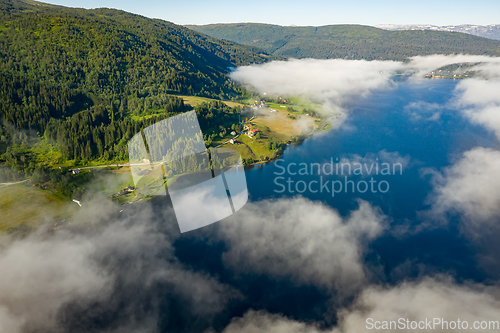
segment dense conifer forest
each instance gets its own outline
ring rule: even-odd
[[[20,179],[44,166],[30,147],[41,140],[68,160],[74,160],[76,164],[99,159],[103,161],[125,161],[127,157],[127,142],[136,133],[155,122],[191,109],[175,96],[180,94],[209,97],[220,100],[232,98],[241,94],[241,88],[226,76],[232,67],[276,59],[259,49],[217,39],[162,20],[152,19],[117,10],[107,9],[86,10],[56,6],[30,1],[18,1],[0,0],[0,9],[0,161],[3,178]],[[207,141],[238,121],[238,111],[218,102],[204,103],[196,108]]]

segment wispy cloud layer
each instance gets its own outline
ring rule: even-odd
[[[434,194],[431,200],[433,203],[433,208],[436,213],[443,214],[447,212],[459,212],[465,216],[469,224],[473,224],[474,227],[484,227],[484,224],[500,214],[500,151],[479,147],[472,150],[465,152],[460,160],[444,170],[443,174],[437,174],[434,180],[435,183]]]
[[[350,61],[338,59],[328,60],[304,59],[300,60],[279,61],[258,65],[240,67],[230,75],[235,80],[261,93],[277,95],[298,96],[312,99],[325,105],[330,112],[338,111],[342,103],[353,97],[365,96],[374,89],[390,88],[392,84],[389,79],[393,72],[401,68],[401,63],[389,61],[366,61],[362,60]]]
[[[456,92],[456,96],[454,103],[465,115],[472,122],[481,125],[494,132],[500,141],[500,65],[498,66],[499,76],[488,80],[480,79],[471,79],[462,81],[457,85]]]
[[[240,67],[231,74],[231,78],[257,92],[275,95],[300,96],[312,99],[325,105],[326,109],[332,111],[339,111],[344,103],[354,98],[362,98],[374,90],[388,89],[394,86],[391,77],[397,72],[412,74],[416,78],[420,78],[425,74],[448,65],[461,63],[478,64],[469,69],[479,71],[485,75],[495,70],[500,63],[500,58],[484,56],[464,55],[432,55],[411,57],[408,62],[351,60],[335,59],[324,60],[314,59],[294,59],[286,61],[275,61],[265,64]]]
[[[297,321],[278,314],[271,314],[264,311],[250,311],[240,318],[235,319],[225,328],[224,333],[242,332],[295,333],[317,333],[321,332],[342,333],[354,333],[366,331],[369,324],[379,320],[378,326],[382,327],[382,321],[395,322],[392,327],[382,331],[391,332],[411,331],[411,329],[403,329],[395,327],[401,317],[406,325],[406,320],[420,322],[432,321],[436,318],[449,322],[454,321],[456,325],[458,319],[466,321],[470,329],[477,322],[483,322],[497,321],[500,308],[500,290],[495,287],[489,287],[479,284],[458,284],[448,277],[425,278],[419,281],[405,282],[393,287],[370,286],[363,291],[351,306],[338,312],[338,325],[328,330],[320,329],[319,325]],[[446,331],[442,325],[437,325],[435,331]],[[463,331],[456,328],[448,331]],[[368,317],[373,320],[367,322]]]
[[[220,236],[227,245],[227,251],[224,255],[224,261],[230,269],[241,272],[271,275],[276,278],[290,278],[300,284],[313,285],[348,296],[365,283],[369,274],[363,264],[368,244],[383,233],[387,222],[379,210],[366,202],[360,201],[358,210],[353,211],[348,218],[343,218],[334,210],[320,203],[300,198],[271,201],[263,201],[247,205],[237,220],[230,223],[220,223]]]
[[[172,320],[183,325],[190,322],[186,329],[195,330],[208,326],[213,315],[223,310],[229,300],[239,297],[239,293],[204,273],[197,273],[183,266],[174,256],[172,242],[179,236],[174,223],[168,223],[173,217],[173,211],[154,212],[149,205],[142,205],[138,211],[127,216],[117,216],[112,213],[117,208],[96,202],[86,202],[87,212],[67,222],[79,225],[55,231],[41,229],[23,239],[13,239],[4,235],[0,236],[0,325],[0,332],[18,333],[42,330],[51,332],[74,331],[84,326],[94,331],[119,332],[156,330],[159,323],[160,307],[175,306],[182,318],[172,318],[175,314],[162,314],[166,328]],[[101,327],[94,324],[105,317]]]
[[[205,272],[195,271],[181,263],[175,255],[174,244],[178,236],[172,209],[154,210],[150,204],[136,204],[136,211],[117,216],[114,209],[97,198],[70,221],[81,226],[54,231],[41,229],[21,240],[3,235],[0,240],[0,332],[18,333],[42,330],[57,332],[95,325],[99,318],[107,316],[106,323],[94,330],[103,332],[154,331],[161,325],[168,327],[179,325],[187,331],[198,331],[210,327],[215,316],[225,310],[230,301],[244,297],[237,290]],[[388,321],[402,317],[418,320],[433,316],[454,319],[459,316],[472,320],[497,320],[500,307],[499,288],[475,284],[460,284],[447,277],[424,278],[391,286],[374,285],[375,273],[365,262],[371,243],[386,233],[390,219],[369,203],[360,200],[358,208],[345,217],[326,205],[299,197],[250,203],[232,217],[214,227],[212,236],[226,244],[222,260],[226,269],[238,274],[266,275],[277,280],[289,280],[298,285],[314,286],[329,295],[335,296],[352,303],[338,313],[339,324],[331,331],[349,333],[364,330],[367,316]],[[431,56],[414,58],[408,63],[373,61],[319,60],[293,60],[239,68],[231,77],[262,93],[301,96],[324,103],[332,113],[342,110],[347,101],[365,96],[378,89],[391,89],[395,83],[390,79],[396,70],[424,73],[445,65],[460,62],[484,62],[476,66],[488,79],[479,78],[461,81],[457,87],[454,103],[472,121],[491,129],[500,139],[500,81],[495,77],[499,61],[495,58],[475,56]],[[452,214],[460,214],[463,233],[483,243],[489,234],[488,244],[493,244],[499,235],[498,218],[500,214],[500,152],[494,149],[478,147],[465,153],[452,165],[434,174],[434,189],[431,197],[433,217],[447,218]],[[261,311],[251,311],[228,325],[224,332],[320,332],[320,327]],[[371,163],[375,161],[401,163],[403,169],[411,164],[410,157],[383,150],[375,155],[351,155],[346,161],[353,163]],[[499,265],[499,248],[490,247],[484,258],[492,268]],[[416,104],[408,107],[409,112],[421,108],[439,112],[439,105]]]

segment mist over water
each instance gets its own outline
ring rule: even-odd
[[[328,163],[333,159],[334,163],[354,155],[362,156],[376,155],[382,151],[397,153],[402,157],[409,157],[410,161],[400,176],[399,171],[394,175],[374,177],[389,182],[390,190],[384,195],[368,193],[339,193],[332,197],[331,193],[313,193],[306,191],[300,195],[311,199],[323,201],[344,214],[356,207],[356,198],[367,200],[381,207],[384,212],[396,219],[414,219],[417,211],[425,209],[425,199],[431,189],[430,180],[420,174],[421,169],[428,168],[440,169],[450,165],[460,154],[477,146],[495,148],[499,146],[494,134],[490,133],[481,126],[473,125],[458,111],[448,105],[458,81],[454,80],[428,80],[422,83],[413,83],[400,78],[396,90],[373,92],[369,97],[352,102],[345,107],[349,110],[349,118],[337,129],[315,135],[299,145],[287,147],[279,165],[286,168],[289,164],[296,163],[290,168],[297,173],[300,163]],[[272,162],[266,165],[258,165],[250,168],[247,172],[249,190],[252,201],[295,195],[287,190],[281,194],[275,192],[281,189],[273,183],[276,174],[283,171]],[[307,182],[318,179],[318,175],[310,175],[302,176],[298,174],[291,176],[295,181],[302,180]],[[428,110],[428,105],[440,105],[436,110]],[[419,108],[413,105],[427,104]],[[384,161],[379,158],[379,165]],[[377,162],[374,157],[371,162]]]
[[[95,212],[96,225],[102,222],[102,228],[92,233],[70,229],[56,232],[54,238],[33,236],[12,246],[12,250],[0,259],[0,264],[9,265],[20,256],[42,247],[49,258],[55,257],[48,269],[42,264],[27,272],[22,269],[4,277],[6,285],[24,274],[31,276],[50,275],[47,271],[61,271],[72,258],[64,253],[78,253],[78,277],[67,272],[59,277],[75,294],[50,302],[50,321],[35,315],[29,324],[56,327],[61,331],[83,332],[144,331],[173,332],[214,330],[227,333],[243,331],[239,325],[263,325],[257,331],[280,332],[318,332],[317,327],[336,330],[350,320],[361,326],[371,311],[387,311],[388,316],[401,316],[399,302],[416,305],[410,311],[421,317],[428,304],[412,302],[412,297],[428,293],[427,302],[443,305],[440,313],[469,312],[456,306],[472,295],[479,305],[484,304],[484,314],[475,314],[475,318],[494,319],[490,312],[499,308],[498,302],[489,298],[497,289],[487,290],[481,285],[493,282],[494,274],[478,264],[478,250],[460,227],[463,223],[459,215],[447,212],[447,226],[432,213],[438,201],[446,210],[446,203],[435,192],[437,183],[446,190],[445,175],[452,180],[461,174],[454,167],[466,164],[462,157],[466,151],[471,161],[480,161],[484,152],[493,155],[500,148],[495,134],[479,124],[474,124],[453,103],[460,80],[428,80],[417,82],[396,77],[390,90],[376,91],[341,106],[348,115],[339,128],[315,135],[300,144],[288,147],[279,161],[250,167],[245,170],[250,201],[232,216],[203,228],[180,234],[169,196],[159,196],[149,201],[121,207],[122,212],[108,213],[109,207],[88,203]],[[384,193],[367,191],[314,192],[307,189],[300,193],[280,190],[275,178],[290,166],[293,174],[284,173],[280,176],[308,184],[319,180],[344,182],[344,176],[312,173],[299,175],[300,163],[326,165],[331,162],[369,165],[387,163],[401,165],[401,172],[348,175],[348,180],[355,182],[386,181],[390,187]],[[23,296],[25,304],[49,302],[42,296],[47,284],[56,291],[62,284],[57,280],[47,278]],[[5,298],[12,311],[6,318],[20,326],[22,315]],[[316,324],[300,330],[305,321]],[[80,218],[93,218],[87,210]],[[356,309],[368,309],[362,316]],[[475,166],[480,172],[488,166]],[[477,283],[469,290],[468,283]]]
[[[383,151],[407,159],[401,175],[397,173],[389,176],[375,175],[374,179],[387,181],[390,185],[388,193],[336,193],[334,197],[329,193],[313,193],[306,191],[299,196],[324,203],[346,217],[360,205],[359,199],[369,202],[372,206],[380,207],[382,213],[389,217],[388,232],[373,242],[363,260],[367,266],[375,265],[381,269],[379,278],[390,283],[397,283],[403,279],[414,278],[426,273],[433,274],[450,273],[459,281],[470,280],[483,283],[488,277],[477,265],[474,249],[469,246],[469,242],[459,231],[456,217],[450,217],[450,225],[446,229],[436,228],[414,232],[422,224],[434,222],[423,213],[432,207],[428,199],[433,189],[432,176],[424,171],[430,169],[439,171],[451,165],[466,151],[478,146],[497,149],[499,145],[494,134],[477,125],[473,125],[449,104],[458,81],[450,80],[428,80],[422,83],[418,83],[396,78],[398,88],[388,91],[374,92],[368,97],[345,106],[349,111],[349,119],[338,129],[315,135],[298,145],[287,148],[279,164],[286,168],[289,164],[296,163],[293,170],[297,172],[299,163],[322,163],[360,156],[362,161],[372,161],[379,157],[381,162],[384,157]],[[247,273],[242,277],[224,267],[224,253],[228,251],[228,246],[223,241],[206,245],[203,235],[210,234],[220,227],[216,224],[177,240],[176,245],[176,255],[185,263],[222,277],[222,281],[232,285],[250,296],[242,307],[233,309],[231,315],[241,315],[248,308],[263,308],[272,313],[278,311],[286,316],[299,320],[319,320],[328,326],[336,323],[335,316],[328,320],[321,313],[326,310],[324,301],[329,293],[312,286],[298,286],[288,279],[276,281],[258,273]],[[248,223],[267,217],[258,214],[264,199],[274,200],[297,197],[298,193],[276,193],[280,188],[274,182],[277,173],[281,173],[282,169],[272,162],[249,167],[246,172],[250,200],[258,203],[244,212],[237,213],[226,221],[229,225],[243,219]],[[303,180],[307,183],[318,179],[318,174],[298,175],[289,176],[295,181]],[[348,179],[363,180],[367,177],[352,176]],[[333,175],[326,178],[339,179],[344,177]],[[268,223],[274,223],[270,215]]]
[[[418,213],[430,209],[430,204],[427,199],[432,190],[431,175],[422,172],[429,168],[440,170],[450,165],[464,152],[478,146],[498,148],[496,137],[481,126],[473,125],[459,112],[448,105],[458,81],[454,80],[428,80],[423,83],[414,83],[399,78],[396,90],[376,92],[366,98],[346,106],[350,111],[348,120],[338,129],[315,135],[301,144],[287,148],[279,165],[285,168],[294,163],[292,170],[297,173],[300,163],[317,163],[334,162],[357,155],[363,157],[377,154],[382,151],[397,153],[410,161],[401,174],[397,173],[389,176],[375,175],[374,180],[385,180],[391,185],[388,193],[364,193],[345,191],[333,195],[329,193],[312,193],[308,190],[302,193],[290,192],[276,193],[283,188],[273,182],[282,169],[273,162],[254,166],[246,170],[250,200],[275,199],[300,195],[309,199],[320,201],[337,210],[344,216],[358,207],[358,198],[380,207],[384,214],[391,217],[391,229],[395,234],[400,228],[413,228],[427,220]],[[439,270],[458,270],[467,278],[482,279],[482,274],[475,269],[472,254],[453,223],[450,230],[430,230],[401,241],[393,234],[378,240],[374,246],[389,272],[409,258],[422,260]],[[302,180],[308,183],[319,179],[318,175],[289,175],[285,172],[284,177],[289,177],[296,182]],[[416,103],[436,104],[440,107],[430,114],[427,108],[412,108]],[[325,176],[325,179],[343,180],[343,176]],[[362,176],[349,176],[349,180],[364,180]]]

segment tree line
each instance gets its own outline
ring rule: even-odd
[[[46,140],[67,160],[73,160],[75,165],[98,159],[105,161],[125,161],[128,157],[127,144],[132,136],[154,123],[189,110],[181,98],[174,96],[179,94],[203,96],[218,99],[228,99],[241,94],[242,88],[227,77],[231,67],[274,59],[258,49],[212,38],[165,21],[151,19],[117,10],[104,9],[88,10],[14,2],[1,2],[0,25],[0,145],[0,178],[18,179],[35,172],[40,166],[31,146],[38,140]],[[239,111],[219,102],[199,104],[195,109],[207,144],[237,125]]]

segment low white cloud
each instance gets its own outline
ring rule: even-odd
[[[314,285],[345,296],[350,294],[366,283],[368,274],[363,263],[368,244],[382,233],[385,227],[386,219],[377,208],[371,207],[367,202],[359,201],[359,207],[346,218],[341,217],[338,212],[325,205],[299,197],[291,199],[282,199],[274,201],[262,201],[248,204],[235,216],[235,220],[220,223],[219,235],[227,245],[227,251],[223,257],[225,264],[234,271],[248,273],[267,274],[276,278],[289,278],[299,284]]]
[[[0,332],[17,333],[39,331],[56,332],[70,330],[74,325],[86,327],[105,317],[105,326],[95,330],[108,332],[149,331],[157,329],[160,315],[164,322],[182,322],[188,330],[196,330],[209,325],[212,317],[224,309],[229,300],[240,297],[236,291],[204,273],[195,272],[181,264],[174,255],[172,243],[179,235],[172,210],[168,208],[155,212],[149,204],[141,204],[118,215],[116,207],[104,204],[104,200],[97,198],[94,202],[87,201],[81,209],[82,213],[67,221],[66,227],[55,231],[42,228],[21,239],[0,235]],[[176,314],[160,314],[160,303],[164,306],[175,307],[182,318],[170,318]]]
[[[401,63],[390,61],[376,61],[332,59],[328,60],[306,59],[297,60],[293,59],[286,61],[276,61],[264,64],[239,67],[236,71],[231,74],[231,78],[238,82],[248,86],[262,94],[296,96],[308,98],[324,104],[328,111],[339,111],[343,103],[353,97],[365,96],[370,92],[376,89],[391,88],[393,84],[390,78],[397,69],[401,68]]]
[[[112,332],[147,331],[156,329],[159,322],[181,321],[186,329],[194,331],[210,327],[212,318],[226,309],[228,302],[242,297],[237,291],[205,273],[193,271],[179,262],[175,256],[172,244],[179,236],[172,209],[163,207],[159,212],[148,204],[134,205],[121,214],[101,198],[87,199],[79,214],[67,222],[72,224],[55,231],[41,229],[21,239],[3,235],[0,239],[0,332],[23,333],[37,329],[58,332],[75,326],[86,327],[105,314],[109,321],[100,331]],[[351,295],[368,282],[370,275],[363,262],[369,243],[383,232],[386,220],[379,210],[361,201],[358,209],[345,219],[328,206],[301,198],[250,203],[232,218],[220,223],[219,237],[227,242],[227,251],[224,255],[224,263],[236,272],[266,274],[276,278],[289,278],[299,284],[314,285],[343,296]],[[160,302],[162,307],[175,308],[171,314],[160,312]],[[178,313],[182,318],[170,318]]]
[[[340,116],[332,120],[333,127],[337,128],[342,125],[347,118],[349,110],[345,108],[347,102],[365,97],[374,91],[394,88],[396,84],[391,77],[397,72],[413,75],[411,80],[423,82],[423,76],[437,69],[448,65],[466,63],[470,64],[469,70],[476,71],[482,78],[500,76],[500,58],[474,55],[430,55],[411,57],[408,62],[331,59],[324,60],[314,59],[293,59],[286,61],[274,61],[266,64],[245,66],[237,68],[230,76],[236,81],[261,94],[301,97],[313,100],[322,104],[325,111],[330,115]],[[491,83],[478,79],[473,80],[465,80],[459,84],[457,90],[465,90],[464,99],[460,102],[467,102],[468,96],[483,103],[486,99],[481,96],[485,95],[498,97],[498,87]],[[477,115],[477,110],[466,113],[472,121],[491,127],[498,131],[500,127],[497,112],[490,107],[486,113],[481,116]],[[421,108],[425,105],[410,105],[407,109],[416,120],[424,117],[428,120],[440,121],[440,111],[433,105],[427,105],[433,113],[426,115],[411,109]],[[479,87],[475,82],[482,82]]]
[[[450,166],[439,172],[432,169],[434,190],[427,201],[432,207],[429,215],[430,219],[423,227],[436,226],[436,220],[447,223],[450,216],[458,216],[460,231],[471,240],[477,251],[477,256],[480,266],[489,272],[500,276],[500,248],[496,240],[500,235],[500,173],[500,151],[489,148],[478,147],[466,152]],[[416,67],[427,68],[454,62],[463,62],[478,63],[469,68],[477,73],[475,78],[460,80],[456,86],[453,98],[449,101],[448,106],[457,110],[472,123],[482,126],[495,134],[500,140],[500,58],[469,56],[433,56],[429,58],[412,59],[411,63],[417,64]],[[412,113],[421,115],[424,110],[428,112],[439,112],[439,106],[419,103],[408,106],[404,109]]]
[[[428,199],[432,206],[429,216],[436,221],[441,221],[447,223],[450,215],[458,216],[460,229],[464,235],[470,239],[472,244],[476,249],[476,256],[480,267],[493,276],[500,276],[500,247],[498,240],[500,233],[500,151],[496,150],[478,147],[463,154],[462,158],[451,166],[444,169],[442,173],[433,171],[434,190]]]
[[[500,140],[500,76],[486,80],[482,79],[471,79],[461,81],[457,86],[455,92],[456,96],[454,102],[457,107],[460,108],[467,118],[472,122],[481,125],[494,132]],[[498,70],[500,75],[500,65],[498,65]]]
[[[405,282],[395,287],[384,287],[372,286],[363,291],[356,301],[350,308],[340,312],[339,317],[340,324],[338,331],[343,333],[358,332],[366,329],[366,319],[371,318],[375,321],[396,321],[400,318],[418,322],[438,318],[448,321],[467,320],[472,327],[474,321],[485,321],[498,320],[498,314],[500,310],[500,294],[499,289],[478,284],[457,284],[448,277],[439,277],[437,278],[425,278],[421,281]],[[406,332],[412,329],[393,329],[383,330],[392,332],[401,331]],[[443,331],[442,327],[438,325],[434,331]]]
[[[316,326],[284,317],[278,314],[273,314],[263,311],[255,311],[251,310],[245,314],[242,318],[236,318],[224,329],[223,333],[258,333],[262,332],[271,333],[314,333],[325,332],[327,331],[322,331],[318,328]]]
[[[468,106],[472,105],[483,106],[487,106],[493,104],[500,104],[500,95],[498,92],[500,88],[500,81],[496,80],[486,80],[475,78],[462,80],[458,83],[456,90],[459,95],[459,100],[458,101],[459,105]]]
[[[403,156],[398,152],[390,152],[383,150],[376,153],[367,153],[364,157],[357,154],[351,154],[340,159],[337,163],[339,166],[339,174],[346,175],[354,174],[355,175],[369,176],[378,175],[401,175],[405,169],[411,166],[411,157],[408,155]]]
[[[416,102],[412,102],[405,106],[404,109],[410,116],[413,121],[418,121],[422,120],[431,121],[440,121],[441,117],[441,113],[444,106],[437,103],[430,103],[423,101]]]
[[[392,61],[377,61],[330,59],[325,60],[315,59],[293,59],[286,61],[275,61],[260,65],[243,66],[238,68],[230,75],[232,79],[262,94],[277,95],[299,96],[308,98],[324,104],[330,110],[339,110],[345,102],[353,98],[366,97],[371,91],[392,88],[396,84],[390,79],[397,71],[412,74],[414,78],[422,78],[425,74],[442,67],[453,64],[465,63],[478,64],[470,69],[486,73],[492,72],[500,63],[500,58],[474,55],[431,55],[411,57],[407,63]]]
[[[111,281],[105,272],[100,271],[98,267],[91,262],[90,258],[94,253],[94,246],[87,240],[80,238],[72,239],[71,246],[63,239],[59,237],[44,241],[32,239],[15,242],[2,251],[0,255],[0,307],[5,316],[21,322],[26,329],[50,329],[52,324],[56,321],[58,311],[62,305],[74,299],[87,300],[93,299],[98,300],[109,295]]]
[[[456,55],[444,55],[434,54],[436,55],[420,56],[411,57],[409,62],[404,66],[408,71],[414,74],[414,78],[420,78],[424,75],[430,72],[448,65],[465,63],[474,64],[479,64],[478,67],[474,66],[469,70],[483,70],[488,69],[482,64],[500,64],[500,58],[487,56],[475,55],[466,55],[462,54]]]
[[[432,321],[437,318],[448,322],[448,330],[440,324],[427,331],[471,331],[475,322],[491,322],[499,321],[498,314],[500,310],[500,290],[496,287],[489,287],[479,284],[457,284],[450,277],[443,277],[427,278],[417,281],[405,282],[395,286],[371,286],[362,291],[351,306],[338,312],[338,325],[326,330],[320,329],[318,324],[296,321],[278,314],[272,314],[262,311],[250,311],[240,318],[235,319],[225,328],[224,333],[242,332],[247,333],[259,332],[276,333],[316,333],[320,332],[343,333],[355,333],[367,331],[370,324],[378,321],[379,328],[385,320],[389,324],[393,321],[392,328],[381,330],[385,332],[408,332],[420,330],[395,328],[400,318],[407,324],[406,320],[419,322]],[[455,328],[451,329],[453,320],[457,324],[458,320],[467,322],[469,330]]]
[[[439,214],[444,214],[448,212],[457,212],[464,215],[468,227],[481,228],[486,226],[492,218],[499,216],[500,212],[500,151],[479,147],[463,153],[463,157],[454,164],[444,170],[442,174],[435,174],[434,181],[434,192],[430,199],[433,204],[433,212]]]

